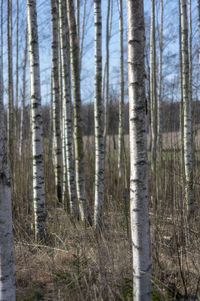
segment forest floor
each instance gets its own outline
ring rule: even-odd
[[[97,237],[92,228],[85,224],[72,220],[63,207],[57,203],[53,181],[53,170],[48,147],[45,147],[45,176],[47,219],[47,240],[43,243],[36,243],[34,239],[30,189],[31,185],[30,164],[30,157],[24,158],[24,163],[16,165],[19,170],[18,174],[24,173],[23,182],[21,177],[16,177],[16,185],[15,198],[13,204],[13,212],[17,289],[17,301],[24,301],[69,301],[116,301],[121,300],[128,301],[132,300],[132,255],[130,237],[129,202],[129,156],[127,151],[125,158],[125,180],[119,184],[117,179],[118,175],[117,158],[116,153],[111,145],[112,152],[106,157],[105,182],[105,205],[103,219],[103,233]],[[184,187],[180,163],[180,152],[175,149],[163,152],[163,157],[158,169],[156,183],[149,167],[149,190],[151,234],[151,245],[153,269],[153,301],[174,300],[200,300],[200,211],[199,207],[200,191],[200,182],[199,153],[196,152],[194,169],[195,215],[188,227],[185,218],[185,210]],[[87,139],[84,143],[90,143],[85,159],[85,173],[87,197],[91,211],[93,207],[94,168],[93,143]]]

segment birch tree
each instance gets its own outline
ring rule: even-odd
[[[73,89],[74,111],[74,135],[75,157],[75,164],[76,182],[77,194],[79,206],[81,220],[88,220],[91,224],[91,218],[89,212],[88,205],[86,199],[85,190],[84,167],[83,141],[82,132],[81,107],[80,77],[79,46],[77,32],[77,28],[75,18],[75,14],[73,1],[66,0],[67,6],[67,14],[69,27],[70,43],[70,55],[72,70],[72,85]]]
[[[67,184],[70,204],[70,210],[73,215],[78,216],[78,204],[77,197],[75,180],[75,176],[73,154],[73,146],[72,123],[72,118],[71,114],[72,110],[71,97],[71,92],[70,69],[70,64],[69,41],[69,33],[66,15],[66,1],[59,0],[59,12],[60,34],[61,55],[62,73],[62,77],[63,99],[63,119],[64,123],[63,126],[64,136],[66,141],[65,145],[66,155]]]
[[[43,239],[45,235],[46,229],[46,225],[45,221],[46,215],[45,211],[44,178],[43,155],[42,128],[41,102],[40,81],[39,53],[38,40],[37,14],[36,7],[36,0],[27,0],[27,15],[28,33],[29,43],[28,47],[29,51],[29,59],[30,81],[31,114],[32,136],[32,145],[33,167],[33,200],[34,208],[35,230],[35,235],[37,239]]]
[[[184,125],[183,116],[184,118],[183,109],[183,81],[182,62],[182,39],[181,20],[181,0],[178,0],[179,6],[179,68],[180,80],[179,78],[180,86],[180,138],[181,156],[181,166],[183,174],[183,183],[185,179],[184,173],[185,175],[184,162]]]
[[[14,301],[16,300],[15,273],[14,255],[13,244],[12,221],[11,196],[11,192],[9,175],[8,166],[7,145],[6,130],[6,126],[4,116],[3,93],[3,50],[3,32],[2,28],[3,24],[3,1],[1,1],[1,41],[0,64],[0,171],[1,175],[0,180],[0,300],[5,300]]]
[[[150,93],[151,113],[151,122],[152,142],[151,154],[152,158],[152,168],[154,175],[155,178],[156,176],[156,155],[157,135],[157,107],[156,86],[156,56],[155,35],[155,4],[154,0],[151,0],[151,25],[150,46]],[[156,177],[153,182],[156,183]]]
[[[119,178],[121,178],[123,169],[123,138],[124,140],[123,131],[123,121],[124,113],[123,115],[124,107],[124,68],[123,39],[123,11],[122,0],[119,0],[119,23],[120,43],[120,93],[119,112],[119,121],[118,140],[118,164],[119,174]]]
[[[60,117],[61,113],[60,104],[59,87],[59,83],[58,79],[59,77],[58,62],[59,58],[58,41],[58,5],[57,0],[51,0],[51,13],[52,35],[52,94],[53,116],[53,146],[55,170],[55,181],[58,201],[62,202],[62,147],[61,134]]]
[[[145,92],[145,76],[144,57],[145,37],[143,1],[139,0],[134,1],[130,0],[127,0],[127,14],[128,46],[128,82],[129,104],[129,108],[130,146],[130,204],[131,226],[132,245],[133,257],[133,301],[151,301],[151,267],[150,244],[150,234],[148,208],[148,186],[147,153],[146,115]]]
[[[163,0],[160,0],[160,25],[159,44],[159,76],[158,95],[158,99],[157,118],[157,134],[158,132],[157,139],[157,147],[159,159],[161,159],[162,143],[162,65],[163,47]]]
[[[101,0],[94,0],[94,19],[95,35],[94,40],[95,46],[94,44],[95,54],[95,76],[94,99],[94,113],[95,135],[95,192],[94,215],[94,227],[97,229],[101,227],[101,222],[103,209],[104,199],[104,145],[103,130],[104,132],[103,123],[104,121],[102,96],[101,92],[102,86],[102,31],[101,8]]]
[[[188,35],[187,12],[187,5],[186,0],[181,0],[181,33],[182,57],[183,87],[184,121],[184,155],[185,177],[186,183],[185,190],[186,200],[187,212],[187,216],[189,220],[194,210],[194,205],[193,182],[193,170],[192,147],[192,132],[191,109],[191,101],[189,95],[189,68],[188,45]]]

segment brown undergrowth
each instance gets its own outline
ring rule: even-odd
[[[51,157],[48,144],[45,145],[45,172],[47,219],[47,238],[45,242],[39,244],[34,241],[31,199],[31,172],[29,151],[24,155],[23,164],[17,161],[15,167],[20,173],[22,177],[15,177],[16,183],[13,205],[13,213],[17,286],[17,300],[22,301],[54,300],[63,301],[68,300],[75,301],[132,300],[132,264],[129,217],[129,194],[122,181],[118,184],[117,155],[114,150],[106,159],[105,182],[105,207],[103,219],[103,230],[100,236],[96,236],[92,228],[80,222],[73,220],[67,213],[62,204],[58,204],[55,196]],[[150,218],[151,222],[151,232],[153,275],[153,300],[200,300],[200,247],[199,228],[200,224],[199,215],[199,190],[200,184],[199,180],[198,157],[196,161],[194,182],[196,206],[195,215],[190,224],[186,227],[184,203],[184,189],[179,160],[180,153],[176,151],[168,151],[163,154],[163,160],[158,167],[157,185],[151,182],[153,178],[149,167]],[[86,154],[86,162],[85,166],[87,197],[91,211],[93,207],[94,167],[93,149],[89,146],[91,152]],[[126,179],[128,182],[128,155],[126,155]],[[157,206],[155,209],[155,200],[157,200]]]

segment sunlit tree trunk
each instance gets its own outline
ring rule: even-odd
[[[192,132],[191,109],[191,101],[189,95],[189,67],[188,44],[188,34],[187,11],[187,5],[186,0],[181,0],[181,27],[182,35],[181,33],[182,55],[182,68],[183,76],[182,74],[183,80],[183,92],[184,114],[184,153],[185,175],[186,183],[185,190],[186,194],[187,216],[189,220],[194,210],[194,204],[193,181],[193,169],[192,146]]]
[[[102,218],[104,199],[104,143],[103,132],[104,130],[103,125],[104,121],[103,116],[104,118],[103,112],[104,112],[103,108],[103,104],[101,91],[102,87],[102,31],[101,8],[101,0],[94,0],[94,17],[95,35],[94,40],[95,46],[94,44],[95,58],[95,77],[94,100],[94,112],[95,134],[95,192],[94,215],[94,225],[96,229],[100,228],[102,224]]]
[[[91,219],[85,193],[84,165],[83,141],[82,132],[81,107],[80,77],[80,72],[79,67],[80,69],[79,56],[79,47],[75,17],[73,1],[67,0],[67,12],[69,28],[70,42],[70,54],[72,70],[72,83],[73,89],[74,111],[74,136],[75,158],[76,185],[77,191],[77,195],[79,204],[80,214],[81,220],[88,220],[91,224]]]
[[[184,123],[183,104],[183,81],[182,62],[182,40],[181,21],[181,0],[178,0],[179,4],[179,59],[180,71],[179,69],[180,78],[179,83],[180,81],[180,140],[181,158],[181,166],[183,174],[183,181],[184,183],[185,175],[184,177],[185,172],[184,165]]]
[[[158,155],[159,159],[161,159],[162,145],[162,65],[163,47],[163,0],[160,0],[160,26],[159,45],[159,79],[158,92],[158,96],[157,121],[157,145]]]
[[[60,29],[61,56],[62,70],[62,76],[63,98],[63,117],[64,123],[63,127],[65,139],[66,157],[67,182],[70,205],[70,210],[72,214],[78,216],[78,203],[77,198],[75,178],[73,152],[73,146],[72,123],[72,115],[71,93],[70,70],[70,64],[69,41],[69,37],[68,26],[66,16],[66,2],[59,0],[59,7]]]
[[[0,180],[0,300],[11,301],[16,301],[15,272],[14,256],[13,245],[12,222],[11,195],[10,182],[9,176],[8,165],[7,148],[6,129],[6,125],[4,117],[3,94],[3,60],[2,56],[3,38],[3,32],[2,28],[3,24],[3,1],[1,1],[1,41],[0,74],[0,171],[1,175]]]
[[[52,90],[53,96],[52,94],[53,100],[52,98],[53,104],[53,149],[55,169],[54,168],[55,174],[55,181],[58,201],[62,203],[62,150],[61,131],[60,116],[61,114],[59,90],[59,72],[58,68],[59,64],[58,63],[59,59],[58,40],[58,5],[57,0],[51,0],[51,13],[52,35]]]
[[[123,36],[123,11],[122,0],[119,0],[119,22],[120,42],[120,93],[119,112],[119,123],[118,142],[118,162],[119,178],[123,177],[122,176],[123,170],[123,141],[124,137],[123,128],[124,108],[124,63]]]
[[[29,42],[28,46],[29,54],[30,87],[31,108],[32,142],[33,170],[33,197],[34,207],[35,229],[35,235],[37,239],[43,239],[45,235],[46,229],[46,225],[45,220],[46,216],[45,209],[45,201],[44,178],[43,155],[42,126],[41,103],[40,78],[39,55],[38,36],[37,17],[36,4],[36,0],[27,0],[27,14],[28,34]]]
[[[130,174],[130,205],[131,225],[133,260],[133,301],[150,301],[152,288],[151,285],[151,267],[150,244],[149,213],[148,215],[148,186],[147,153],[146,115],[145,86],[145,75],[144,58],[145,36],[143,1],[139,0],[127,0],[127,19],[128,41],[128,82],[129,104],[130,151],[130,165],[131,169]]]

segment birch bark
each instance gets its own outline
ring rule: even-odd
[[[186,181],[185,192],[186,198],[187,216],[189,220],[194,210],[194,204],[193,181],[193,170],[192,147],[192,132],[191,109],[191,103],[189,95],[189,67],[188,44],[188,36],[187,13],[187,5],[186,0],[181,0],[181,27],[182,35],[181,33],[182,55],[182,61],[183,83],[183,92],[184,126],[184,155],[185,177]]]
[[[30,82],[31,106],[31,114],[32,136],[32,144],[33,166],[33,199],[34,207],[35,229],[35,233],[36,239],[42,239],[45,237],[46,229],[46,225],[45,221],[46,217],[45,208],[45,201],[44,178],[43,155],[42,126],[41,103],[40,78],[39,55],[38,38],[37,16],[36,5],[36,0],[27,0],[27,14],[28,32],[29,44],[28,48],[29,52],[29,60]]]
[[[119,0],[119,22],[120,42],[120,93],[119,112],[119,125],[118,144],[118,162],[119,176],[119,180],[122,176],[123,170],[123,138],[124,140],[123,132],[123,128],[124,108],[124,63],[123,44],[123,11],[122,0]]]
[[[77,194],[79,206],[81,220],[87,220],[91,225],[91,219],[85,193],[84,165],[83,143],[82,132],[81,107],[80,79],[80,72],[79,67],[80,69],[79,52],[79,47],[75,17],[75,13],[74,8],[73,1],[67,0],[67,14],[69,27],[70,43],[70,55],[72,70],[73,100],[74,98],[74,134],[75,156],[75,164],[76,182]]]
[[[145,44],[145,37],[144,16],[143,1],[139,0],[134,1],[130,0],[127,0],[127,19],[128,41],[128,82],[129,104],[130,148],[130,162],[131,167],[130,176],[130,205],[131,227],[133,258],[133,301],[151,301],[151,267],[150,244],[149,213],[148,215],[148,187],[147,152],[146,115],[145,84],[144,50]]]
[[[156,155],[157,135],[157,107],[156,86],[156,57],[155,36],[155,4],[154,0],[151,0],[151,26],[150,47],[150,92],[151,112],[151,122],[152,142],[152,147],[151,151],[152,161],[152,168],[154,175],[155,178],[156,176]],[[156,183],[156,177],[153,182]]]
[[[70,210],[73,215],[78,216],[78,205],[76,189],[75,179],[73,147],[72,122],[72,118],[71,114],[72,110],[71,97],[71,92],[70,69],[70,64],[69,41],[69,34],[67,21],[66,16],[66,2],[59,0],[59,7],[60,29],[61,56],[62,72],[63,102],[63,106],[64,134],[66,141],[65,147],[66,149],[66,157],[67,183],[70,205]]]
[[[13,245],[12,220],[11,198],[11,194],[9,174],[8,167],[7,148],[6,129],[4,117],[3,94],[3,73],[2,56],[0,59],[0,124],[0,300],[5,301],[16,301],[15,272],[14,256]],[[1,15],[3,11],[2,1],[1,4]],[[1,41],[2,43],[2,36]],[[2,17],[1,20],[2,23]]]
[[[104,199],[104,145],[103,130],[104,132],[103,124],[104,120],[102,96],[101,92],[102,86],[102,30],[101,7],[101,0],[94,0],[94,19],[95,35],[94,40],[95,46],[94,44],[95,56],[95,75],[94,98],[94,113],[95,135],[95,192],[94,215],[94,225],[95,229],[100,229],[102,224],[102,219]]]
[[[51,14],[52,36],[52,89],[53,119],[53,147],[55,170],[55,181],[58,201],[62,203],[62,151],[61,130],[60,119],[61,111],[59,91],[59,83],[58,78],[59,80],[58,63],[59,59],[58,42],[58,5],[57,0],[51,0]]]

